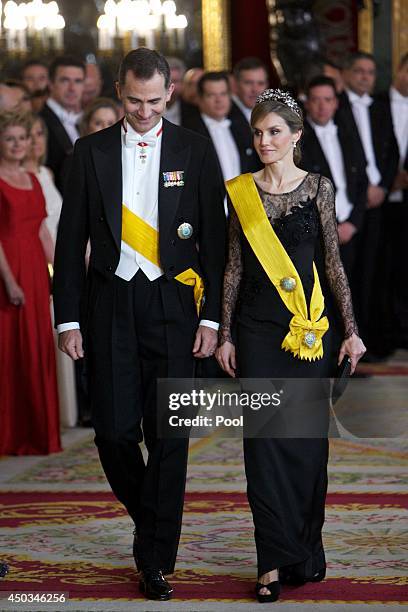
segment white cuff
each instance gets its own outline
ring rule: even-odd
[[[218,331],[219,327],[219,323],[209,320],[201,320],[199,324],[200,325],[208,327],[217,331]]]
[[[78,322],[70,322],[66,323],[57,325],[57,333],[59,334],[61,333],[69,330],[80,329],[80,326]]]

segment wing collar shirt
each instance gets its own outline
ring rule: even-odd
[[[353,204],[349,201],[347,193],[347,184],[345,171],[343,154],[338,137],[337,126],[332,119],[324,126],[316,125],[308,116],[308,122],[314,130],[330,169],[334,184],[336,188],[335,205],[337,222],[342,223],[348,219],[353,208]]]
[[[163,127],[162,120],[148,132],[140,136],[125,119],[122,125],[122,192],[123,204],[132,212],[140,217],[148,224],[158,231],[158,200],[160,160]],[[140,267],[151,282],[163,274],[162,269],[151,262],[127,244],[122,241],[120,259],[115,274],[126,281],[131,280]]]
[[[125,119],[122,124],[121,140],[122,170],[122,193],[123,203],[135,214],[139,216],[154,229],[158,230],[158,202],[160,161],[163,125],[162,120],[151,130],[143,135],[139,135]],[[140,268],[151,282],[163,275],[163,270],[145,258],[122,240],[120,258],[115,275],[129,282]],[[72,322],[57,325],[58,334],[71,329],[79,329],[79,322]],[[218,330],[219,324],[213,321],[201,320],[200,324]],[[139,146],[142,142],[146,146]]]
[[[367,163],[366,171],[370,184],[377,185],[381,182],[381,175],[377,166],[373,144],[369,108],[374,100],[367,94],[360,96],[350,90],[346,90],[351,106],[366,157]]]
[[[48,107],[52,110],[61,122],[71,141],[73,145],[79,137],[79,131],[77,126],[82,116],[82,112],[76,113],[68,111],[60,105],[57,101],[52,98],[48,98],[46,103]]]
[[[249,108],[243,104],[243,103],[237,95],[232,95],[232,99],[244,115],[250,125],[251,114],[252,112],[252,108]]]
[[[396,137],[398,144],[400,159],[399,164],[399,168],[402,169],[404,164],[407,153],[408,139],[408,96],[401,95],[400,92],[393,87],[390,87],[390,102],[392,119],[395,137]],[[389,199],[391,201],[403,201],[403,195],[401,189],[390,194]]]

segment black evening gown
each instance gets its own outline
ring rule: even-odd
[[[289,323],[292,317],[258,261],[242,231],[236,213],[231,209],[229,233],[229,257],[224,284],[224,300],[221,338],[232,341],[231,329],[236,328],[237,374],[242,378],[316,378],[316,384],[327,385],[327,381],[320,380],[334,375],[340,334],[333,333],[336,319],[332,311],[336,301],[344,322],[344,335],[348,336],[356,330],[347,280],[339,257],[332,183],[316,174],[308,174],[303,181],[293,192],[276,195],[268,194],[258,187],[263,205],[276,233],[300,275],[308,305],[312,292],[314,279],[312,264],[316,262],[326,306],[324,314],[329,317],[330,327],[323,338],[324,357],[313,362],[298,359],[280,347],[289,329]],[[248,497],[254,521],[259,576],[275,568],[290,568],[306,580],[325,567],[325,559],[322,537],[327,480],[328,438],[323,436],[318,438],[302,437],[244,438],[244,453]],[[328,400],[326,406],[327,426],[329,410]]]

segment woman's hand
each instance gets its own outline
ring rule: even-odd
[[[235,345],[228,341],[226,341],[216,349],[215,356],[221,368],[228,374],[232,377],[235,377],[236,364],[235,349]]]
[[[10,303],[16,306],[24,305],[25,299],[24,293],[20,286],[14,281],[6,284],[6,289],[7,293]]]
[[[340,349],[339,356],[338,365],[340,365],[345,355],[349,356],[351,360],[351,374],[353,374],[356,368],[358,362],[364,354],[366,352],[366,348],[362,341],[360,337],[353,333],[351,336],[343,341]]]

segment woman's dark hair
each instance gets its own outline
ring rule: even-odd
[[[131,71],[136,78],[143,80],[148,80],[152,78],[156,72],[160,74],[164,77],[166,90],[170,85],[171,80],[170,73],[170,67],[165,57],[160,53],[156,51],[141,47],[135,50],[130,51],[123,59],[119,68],[118,80],[120,85],[124,85],[126,77],[128,71]]]
[[[299,115],[288,106],[287,105],[275,100],[266,100],[257,104],[256,104],[251,113],[251,126],[254,130],[257,122],[261,120],[270,113],[274,113],[280,116],[288,126],[291,132],[295,133],[299,131],[303,131],[303,117]],[[293,157],[295,164],[299,164],[301,157],[300,140],[299,140],[293,154]]]

